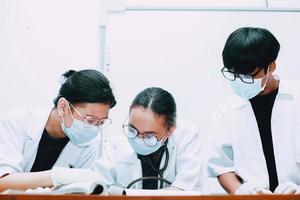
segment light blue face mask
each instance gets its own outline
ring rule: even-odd
[[[141,155],[148,155],[155,152],[156,151],[163,145],[163,138],[158,141],[157,142],[155,146],[149,146],[145,144],[144,140],[148,140],[145,138],[144,139],[142,138],[136,137],[132,139],[131,138],[127,138],[130,145],[136,153],[140,154]]]
[[[245,83],[239,78],[238,78],[234,81],[229,81],[229,83],[234,92],[239,96],[243,98],[248,100],[256,96],[265,89],[269,76],[269,69],[267,75],[263,77],[258,79],[254,79],[254,82],[250,84]],[[264,86],[261,86],[262,82],[262,80],[267,76]]]
[[[62,129],[65,134],[70,140],[71,143],[78,147],[83,147],[88,146],[94,142],[100,132],[101,129],[95,126],[91,126],[87,128],[85,127],[84,126],[84,122],[81,121],[74,118],[73,117],[73,121],[70,127],[69,128],[65,126],[65,124],[63,121],[61,124]]]

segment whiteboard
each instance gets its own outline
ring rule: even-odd
[[[129,0],[125,1],[127,8],[138,8],[136,7],[143,8],[192,8],[190,9],[197,8],[250,8],[248,7],[255,8],[263,8],[267,6],[267,4],[266,0],[249,0],[251,1],[243,0],[244,1],[238,0],[221,0],[223,1],[215,0]]]

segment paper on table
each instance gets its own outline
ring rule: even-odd
[[[85,182],[78,182],[60,186],[56,187],[51,190],[50,194],[98,194],[105,195],[107,192],[107,186],[98,181],[87,181]]]
[[[126,196],[197,196],[201,195],[201,193],[196,191],[184,191],[161,189],[157,190],[139,189],[125,189]]]
[[[87,181],[85,182],[78,182],[59,186],[51,188],[45,188],[39,187],[35,189],[29,189],[25,191],[20,190],[8,189],[1,193],[4,194],[47,194],[51,195],[60,194],[97,194],[106,195],[107,193],[107,186],[98,181]]]

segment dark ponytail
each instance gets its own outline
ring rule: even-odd
[[[111,88],[109,80],[100,72],[95,70],[82,70],[77,72],[73,70],[69,70],[63,74],[61,78],[62,84],[58,96],[54,100],[54,105],[57,106],[58,101],[62,96],[66,99],[71,103],[102,103],[109,104],[111,109],[116,105],[116,101]]]

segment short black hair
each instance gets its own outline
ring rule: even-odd
[[[276,60],[280,49],[280,45],[278,41],[272,33],[266,29],[262,28],[250,27],[243,27],[238,29],[231,33],[227,40],[224,48],[222,54],[224,66],[229,70],[232,70],[237,73],[249,74],[255,71],[256,68],[267,70],[269,64]]]
[[[73,70],[70,70],[66,72],[61,76],[64,83],[61,85],[58,96],[54,100],[54,104],[57,108],[58,101],[62,96],[72,104],[79,103],[104,103],[110,105],[110,109],[116,105],[116,101],[111,88],[109,80],[100,72],[96,70],[88,69],[86,70],[82,70],[77,72]]]
[[[151,87],[145,89],[136,95],[130,107],[130,110],[135,107],[137,106],[141,106],[145,108],[150,108],[155,114],[164,116],[166,121],[166,124],[171,127],[176,125],[176,104],[174,99],[172,95],[167,91],[161,88],[155,87]]]

